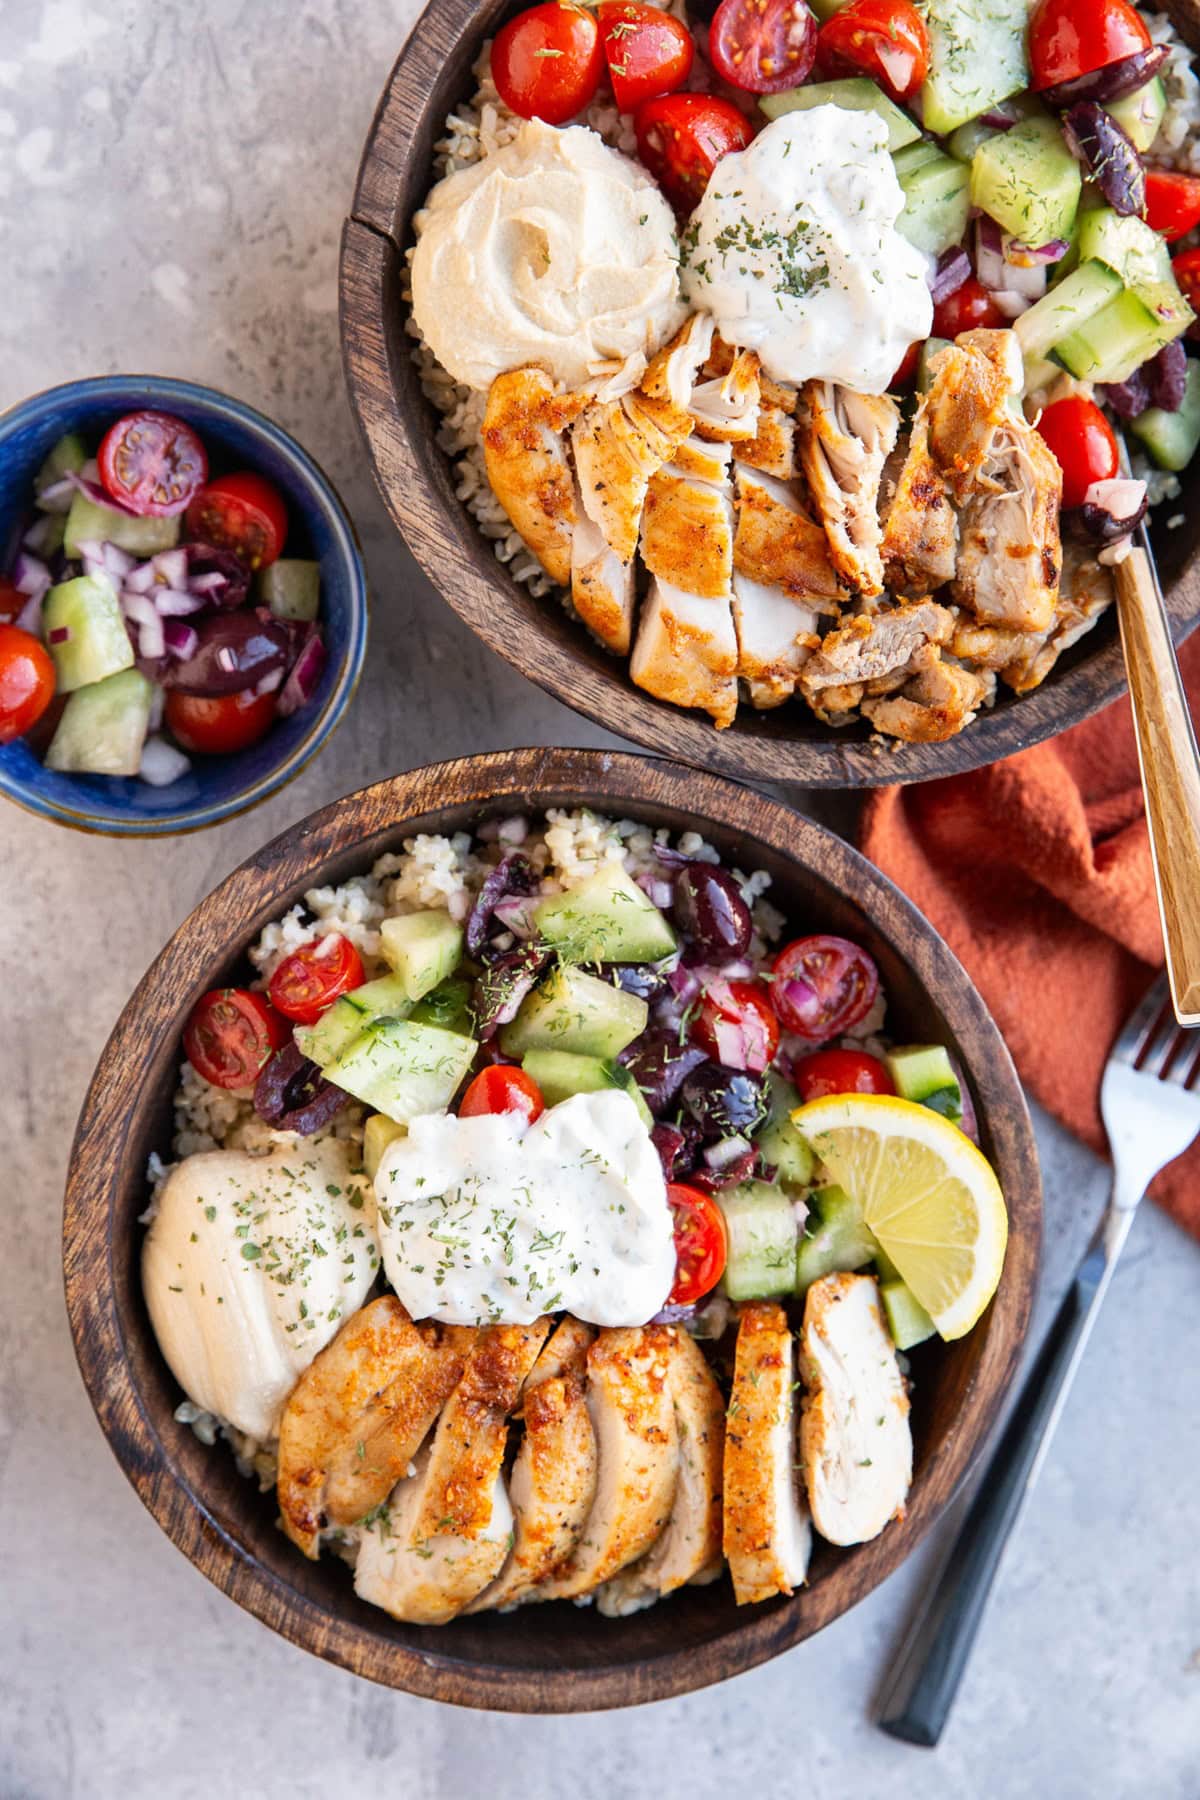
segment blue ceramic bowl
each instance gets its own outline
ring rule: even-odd
[[[30,398],[0,416],[0,547],[9,543],[30,502],[34,475],[55,442],[68,431],[79,431],[93,446],[116,417],[147,406],[176,414],[197,429],[216,467],[248,467],[270,479],[287,498],[290,518],[289,553],[310,556],[321,565],[321,616],[328,655],[318,692],[305,707],[277,723],[259,744],[226,757],[194,758],[190,773],[158,789],[136,779],[48,771],[21,740],[0,748],[0,792],[28,810],[66,826],[112,835],[141,836],[184,832],[215,824],[258,804],[293,778],[327,741],[352,697],[364,657],[367,629],[366,577],[360,549],[346,510],[323,471],[295,441],[256,410],[213,389],[183,381],[151,376],[110,376],[67,383]]]

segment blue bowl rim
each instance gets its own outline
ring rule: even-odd
[[[205,829],[254,808],[290,782],[324,746],[343,717],[360,679],[367,641],[369,598],[363,550],[347,507],[324,469],[297,440],[257,409],[215,387],[174,377],[134,373],[83,378],[54,385],[0,410],[0,436],[36,415],[51,398],[104,399],[141,386],[156,403],[197,403],[265,437],[282,457],[294,465],[324,500],[337,531],[351,578],[349,644],[334,688],[303,739],[283,763],[242,792],[216,804],[198,806],[150,820],[108,818],[50,801],[0,767],[0,793],[29,813],[82,832],[125,837],[177,835]]]

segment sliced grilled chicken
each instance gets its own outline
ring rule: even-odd
[[[708,600],[728,600],[731,590],[734,533],[732,493],[726,480],[719,485],[693,478],[668,465],[649,482],[642,519],[640,548],[642,560],[650,574],[672,587]]]
[[[529,367],[503,373],[495,379],[489,392],[481,436],[489,483],[512,523],[552,579],[565,586],[570,581],[572,532],[576,519],[575,486],[568,461],[564,433],[586,404],[582,396],[557,394],[549,377],[541,369]]]
[[[951,580],[955,574],[958,524],[945,478],[932,459],[928,442],[928,424],[923,402],[915,419],[906,454],[892,495],[885,494],[882,510],[884,523],[880,549],[886,584],[896,595],[925,596]]]
[[[598,526],[606,542],[621,564],[631,563],[637,546],[639,524],[650,478],[670,460],[676,440],[647,409],[628,394],[623,399],[590,405],[570,432],[580,497],[585,514]],[[687,422],[680,437],[687,435]]]
[[[801,673],[800,685],[807,699],[819,701],[825,690],[873,681],[906,667],[915,653],[925,643],[946,641],[953,627],[953,614],[930,600],[853,618],[824,637],[819,650],[808,659]]]
[[[780,1593],[789,1594],[805,1580],[811,1548],[811,1526],[796,1474],[795,1352],[784,1308],[773,1302],[755,1302],[743,1307],[738,1330],[732,1391],[727,1415],[724,1460],[724,1545],[738,1605],[761,1601]]]
[[[354,1524],[382,1502],[404,1474],[460,1378],[475,1335],[474,1330],[428,1323],[416,1326],[396,1296],[387,1294],[357,1311],[303,1373],[286,1404],[279,1427],[278,1502],[285,1531],[307,1556],[317,1558],[322,1527]]]
[[[524,1435],[509,1480],[509,1494],[514,1516],[513,1546],[497,1579],[467,1609],[472,1611],[513,1606],[529,1596],[574,1549],[590,1513],[596,1495],[597,1459],[595,1436],[586,1401],[586,1357],[595,1332],[588,1326],[566,1316],[548,1341],[529,1376],[523,1394]]]
[[[553,1578],[541,1584],[536,1593],[538,1599],[573,1598],[587,1595],[643,1555],[660,1536],[671,1514],[679,1473],[679,1447],[673,1399],[668,1377],[672,1339],[668,1327],[602,1329],[589,1350],[587,1400],[599,1454],[595,1500],[574,1550]]]
[[[584,513],[580,504],[572,538],[571,555],[571,597],[574,608],[587,627],[611,650],[622,655],[627,654],[631,643],[636,591],[635,564],[631,561],[624,562],[609,548],[598,525]]]
[[[1064,553],[1064,571],[1053,624],[1047,633],[1023,639],[1011,659],[1001,665],[1001,678],[1018,693],[1030,691],[1045,679],[1063,652],[1094,627],[1115,598],[1113,575],[1108,567],[1084,556],[1073,548]]]
[[[1062,486],[1061,468],[1041,436],[1021,419],[1002,425],[995,434],[991,453],[982,469],[977,491],[968,499],[960,514],[960,545],[956,575],[951,591],[955,601],[973,611],[979,621],[1025,631],[1046,631],[1052,624],[1058,599],[1061,550],[1059,526]]]
[[[660,699],[710,712],[719,729],[728,726],[736,715],[738,647],[729,600],[703,599],[655,579],[643,604],[629,667],[633,683]]]
[[[439,1485],[432,1470],[437,1448],[429,1444],[418,1453],[414,1474],[396,1487],[389,1503],[378,1511],[361,1534],[355,1568],[354,1589],[362,1599],[379,1606],[400,1621],[425,1624],[442,1624],[455,1617],[494,1579],[506,1557],[513,1524],[512,1514],[502,1476],[497,1471],[484,1498],[473,1537],[445,1531],[427,1532],[421,1522],[430,1507],[431,1491]]]
[[[834,569],[848,585],[869,597],[881,593],[884,586],[879,509],[880,488],[885,462],[895,445],[899,427],[899,409],[887,396],[873,397],[856,394],[829,381],[810,381],[804,389],[797,427],[801,464],[827,537]]]
[[[908,1396],[884,1316],[875,1279],[871,1275],[835,1274],[812,1283],[805,1301],[800,1362],[805,1385],[800,1432],[801,1461],[814,1524],[823,1537],[835,1545],[848,1545],[874,1539],[890,1520],[902,1515],[912,1476],[912,1447]]]
[[[639,385],[642,393],[653,399],[670,401],[677,408],[686,411],[689,407],[693,390],[712,350],[714,325],[712,315],[697,312],[689,317],[671,342],[660,350],[651,361]]]
[[[694,386],[688,405],[698,436],[714,440],[735,442],[752,440],[757,436],[761,395],[760,372],[758,357],[752,351],[738,351],[725,371],[702,379]]]
[[[736,466],[738,511],[733,566],[743,575],[767,587],[774,587],[818,611],[837,613],[845,595],[834,572],[824,531],[804,510],[795,489],[739,462]]]
[[[732,447],[729,443],[711,443],[692,435],[675,447],[672,466],[677,473],[720,486],[727,485],[731,467]]]
[[[818,614],[775,587],[767,587],[734,569],[732,609],[738,648],[737,674],[747,682],[751,703],[758,710],[768,710],[781,704],[794,694],[799,673],[812,651],[819,646]]]
[[[994,692],[995,677],[971,671],[954,663],[944,662],[938,645],[926,644],[913,655],[909,673],[897,692],[887,697],[864,697],[860,710],[878,732],[913,743],[946,741],[974,720],[979,709]]]
[[[794,478],[797,472],[796,449],[796,423],[793,415],[781,407],[764,403],[760,406],[756,436],[751,440],[737,444],[737,453],[740,461],[780,480],[788,481]]]
[[[1023,379],[1022,355],[1012,330],[979,330],[967,331],[930,361],[931,382],[920,409],[927,419],[929,452],[948,482],[952,496],[960,502],[975,488],[994,452],[996,437],[1001,427],[1015,418],[1018,410],[1010,403],[1021,391]]]
[[[701,1585],[717,1578],[722,1568],[722,1510],[725,1403],[702,1350],[686,1331],[674,1328],[668,1357],[668,1382],[674,1409],[679,1448],[679,1478],[668,1524],[647,1554],[604,1585],[597,1594],[598,1610],[610,1616],[622,1616],[646,1606],[688,1583]]]
[[[545,1316],[530,1326],[496,1325],[481,1329],[475,1336],[460,1379],[442,1413],[432,1443],[423,1503],[415,1519],[416,1536],[430,1539],[445,1531],[470,1539],[483,1533],[491,1516],[494,1490],[506,1449],[509,1417],[550,1329],[550,1321]]]
[[[798,390],[793,386],[777,382],[760,366],[757,370],[761,404],[792,414],[798,410]],[[717,334],[713,334],[707,359],[702,370],[703,375],[710,378],[729,374],[739,356],[745,355],[729,344]]]

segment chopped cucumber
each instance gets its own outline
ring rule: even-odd
[[[1167,108],[1166,90],[1161,78],[1156,76],[1140,88],[1116,100],[1105,102],[1105,109],[1130,139],[1137,151],[1142,152],[1149,150],[1157,135]]]
[[[887,97],[873,80],[864,77],[820,82],[779,93],[763,95],[758,103],[768,118],[775,119],[790,111],[805,110],[824,104],[834,104],[846,110],[875,112],[883,119],[888,131],[888,149],[894,152],[921,136],[919,125]]]
[[[792,1122],[790,1114],[799,1104],[799,1096],[795,1088],[776,1071],[770,1070],[767,1075],[769,1109],[766,1123],[753,1140],[765,1162],[775,1167],[777,1180],[786,1187],[804,1189],[811,1185],[816,1164],[813,1152]]]
[[[614,1057],[645,1030],[650,1012],[646,1001],[570,965],[560,965],[524,1000],[515,1018],[501,1028],[498,1040],[504,1055],[520,1059],[532,1050],[563,1050],[582,1055]]]
[[[80,688],[70,695],[44,760],[47,768],[66,773],[92,773],[117,776],[137,776],[146,737],[154,688],[147,678],[134,668],[128,668]]]
[[[1126,288],[1099,312],[1055,343],[1054,355],[1075,378],[1104,383],[1122,383],[1161,347],[1163,341],[1158,322],[1134,293]]]
[[[963,1111],[961,1088],[948,1053],[943,1045],[915,1045],[898,1048],[888,1053],[885,1059],[897,1092],[902,1098],[925,1105],[955,1123],[961,1121]]]
[[[85,494],[76,492],[67,517],[64,548],[69,557],[78,557],[80,544],[106,540],[137,557],[146,557],[172,548],[178,543],[182,526],[181,515],[171,517],[135,516],[92,501]]]
[[[719,1193],[716,1197],[725,1221],[728,1242],[726,1265],[721,1285],[729,1300],[742,1301],[786,1295],[794,1291],[799,1231],[793,1202],[781,1188],[759,1181],[752,1181]]]
[[[1070,236],[1078,212],[1082,183],[1080,165],[1068,150],[1060,128],[1054,120],[1034,118],[980,143],[971,162],[970,201],[1024,243],[1039,245]]]
[[[634,1102],[648,1130],[653,1129],[654,1119],[631,1072],[615,1060],[555,1050],[530,1050],[523,1059],[522,1068],[537,1084],[548,1107],[579,1094],[615,1089],[626,1093]]]
[[[1179,289],[1171,263],[1169,247],[1163,237],[1137,216],[1122,216],[1106,206],[1090,209],[1081,216],[1078,237],[1079,253],[1082,263],[1093,258],[1112,269],[1155,319],[1160,334],[1158,347],[1172,340],[1191,324],[1195,315]]]
[[[937,153],[900,177],[906,205],[896,222],[897,229],[916,247],[934,257],[961,241],[966,231],[969,214],[971,172],[965,165],[949,156]]]
[[[997,126],[985,124],[981,118],[976,117],[969,120],[958,128],[948,140],[947,147],[951,154],[960,160],[969,163],[980,144],[997,133]],[[1011,96],[1006,103],[1006,113],[1017,120],[1048,117],[1045,107],[1032,92]]]
[[[297,1025],[294,1031],[295,1040],[302,1054],[322,1068],[333,1061],[368,1024],[381,1017],[406,1017],[411,1007],[403,982],[397,975],[389,975],[367,983],[339,997],[315,1023],[309,1026]]]
[[[388,1145],[398,1137],[406,1135],[406,1127],[380,1114],[372,1114],[365,1123],[362,1155],[365,1172],[370,1180],[374,1181],[382,1156]]]
[[[677,947],[675,933],[662,912],[619,864],[605,865],[577,887],[539,902],[534,911],[534,922],[540,935],[567,961],[575,963],[616,962],[654,962],[672,954]]]
[[[863,1221],[860,1207],[844,1190],[834,1185],[820,1190],[813,1196],[813,1228],[800,1239],[796,1267],[796,1289],[802,1293],[814,1281],[834,1271],[854,1271],[874,1260],[878,1253],[878,1245]]]
[[[87,448],[82,437],[74,433],[67,433],[56,442],[38,471],[34,482],[35,496],[40,497],[45,490],[58,482],[67,474],[76,473],[83,468],[88,456]],[[68,510],[65,501],[61,508],[64,513]]]
[[[301,621],[312,621],[318,618],[320,593],[320,566],[318,562],[296,559],[281,558],[260,571],[258,578],[259,596],[268,606],[273,615],[285,619]]]
[[[1175,413],[1156,408],[1149,409],[1130,421],[1130,430],[1144,445],[1159,467],[1177,472],[1186,467],[1200,446],[1200,361],[1188,359],[1185,393],[1180,407]]]
[[[942,155],[937,145],[927,138],[922,138],[893,154],[893,162],[896,174],[902,185],[908,177],[926,165],[940,160]]]
[[[406,1019],[380,1018],[368,1025],[322,1070],[327,1078],[395,1122],[405,1124],[419,1115],[446,1109],[471,1066],[477,1047],[475,1040]]]
[[[454,978],[441,982],[414,1004],[408,1016],[415,1022],[426,1023],[467,1036],[473,1036],[476,1025],[472,986],[468,981]]]
[[[55,664],[58,691],[69,693],[133,666],[136,657],[127,631],[115,587],[106,575],[80,576],[51,588],[45,600],[43,618],[48,644]],[[56,643],[55,634],[63,630],[68,636]]]
[[[917,391],[923,393],[927,392],[932,382],[933,374],[931,366],[933,358],[943,350],[950,347],[952,341],[939,337],[929,337],[922,346],[918,360]]]
[[[882,1283],[880,1287],[880,1295],[888,1325],[897,1350],[906,1351],[937,1333],[934,1322],[901,1279]]]
[[[402,980],[410,1000],[417,1001],[453,973],[462,959],[463,931],[446,910],[434,909],[385,919],[380,928],[382,954],[390,966]]]
[[[1027,364],[1046,356],[1060,340],[1102,310],[1121,290],[1120,277],[1102,263],[1092,261],[1082,265],[1016,319],[1013,328]]]
[[[942,137],[1028,87],[1030,76],[1025,47],[1029,8],[1028,0],[916,0],[917,8],[924,18],[930,41],[929,71],[920,93],[920,111],[926,129]]]

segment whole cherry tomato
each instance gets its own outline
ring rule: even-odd
[[[27,732],[45,712],[54,695],[56,678],[53,660],[41,641],[32,634],[10,624],[0,624],[0,744],[7,744]]]
[[[713,95],[687,93],[669,95],[644,103],[637,111],[634,122],[639,156],[674,206],[681,211],[690,211],[703,195],[714,166],[726,154],[746,148],[754,134],[749,121],[728,101]]]
[[[270,482],[250,470],[217,478],[195,496],[187,510],[187,531],[190,538],[230,551],[251,569],[265,568],[282,554],[288,529],[286,502]]]
[[[1045,408],[1037,422],[1037,429],[1059,463],[1063,473],[1062,505],[1068,509],[1082,505],[1092,482],[1110,479],[1116,475],[1119,467],[1119,454],[1115,435],[1106,417],[1092,401],[1079,396],[1070,396]]]
[[[897,1091],[884,1063],[866,1052],[845,1048],[834,1048],[815,1052],[794,1062],[793,1079],[803,1103],[836,1094],[855,1093],[892,1095]]]
[[[172,516],[183,512],[207,478],[208,464],[205,449],[197,434],[182,420],[158,411],[144,410],[122,417],[105,433],[97,456],[101,483],[116,504],[140,516]]]
[[[805,0],[721,0],[710,25],[709,54],[716,72],[736,88],[759,94],[781,91],[801,85],[812,69],[817,42],[817,23]]]
[[[274,693],[253,697],[249,690],[223,696],[200,696],[171,690],[166,693],[164,718],[169,730],[183,749],[196,754],[229,754],[247,747],[264,737],[276,717],[276,698]]]
[[[228,988],[209,991],[197,1003],[189,1017],[183,1039],[185,1052],[194,1069],[209,1083],[227,1090],[252,1086],[275,1051],[283,1046],[290,1036],[289,1027],[261,993],[246,989]]]
[[[817,64],[822,73],[834,78],[864,74],[872,78],[897,105],[904,105],[920,89],[928,72],[930,48],[926,24],[909,0],[850,0],[822,25],[817,40]]]
[[[879,990],[877,965],[864,949],[847,939],[832,935],[814,935],[790,942],[775,958],[772,1000],[776,1015],[786,1030],[812,1041],[823,1041],[844,1034],[868,1014]]]
[[[959,333],[976,328],[1004,328],[1008,321],[989,293],[974,276],[969,276],[957,289],[934,307],[931,335],[953,340]]]
[[[509,109],[523,118],[539,118],[552,125],[563,125],[589,105],[597,90],[604,63],[597,20],[581,7],[552,0],[517,14],[496,33],[491,52],[491,74],[501,98]]]
[[[1146,173],[1146,218],[1148,223],[1169,241],[1174,241],[1200,224],[1200,178],[1175,171],[1147,168]]]
[[[921,351],[923,346],[922,341],[918,340],[910,346],[890,382],[888,392],[901,391],[911,388],[915,382],[918,371]]]
[[[477,1074],[467,1088],[459,1108],[459,1116],[467,1117],[515,1112],[523,1115],[532,1124],[545,1110],[544,1098],[538,1084],[521,1067],[494,1063]]]
[[[280,961],[268,984],[268,995],[275,1007],[288,1018],[300,1024],[312,1025],[339,996],[361,985],[364,980],[364,969],[360,956],[350,941],[339,933],[330,933],[303,945]]]
[[[668,1303],[683,1306],[692,1305],[715,1287],[725,1269],[728,1246],[724,1218],[717,1203],[706,1193],[685,1184],[668,1183],[667,1196],[673,1213],[677,1264],[675,1281]]]
[[[1176,255],[1172,260],[1172,269],[1181,291],[1195,313],[1200,314],[1200,248],[1191,248]],[[1188,327],[1187,337],[1194,339],[1200,337],[1200,317]]]
[[[622,113],[631,113],[645,101],[677,91],[686,83],[694,58],[694,39],[683,22],[644,0],[603,0],[597,10],[602,46],[616,103]]]
[[[1150,34],[1135,8],[1123,0],[1038,0],[1029,22],[1029,53],[1035,91],[1053,87],[1150,48]]]

